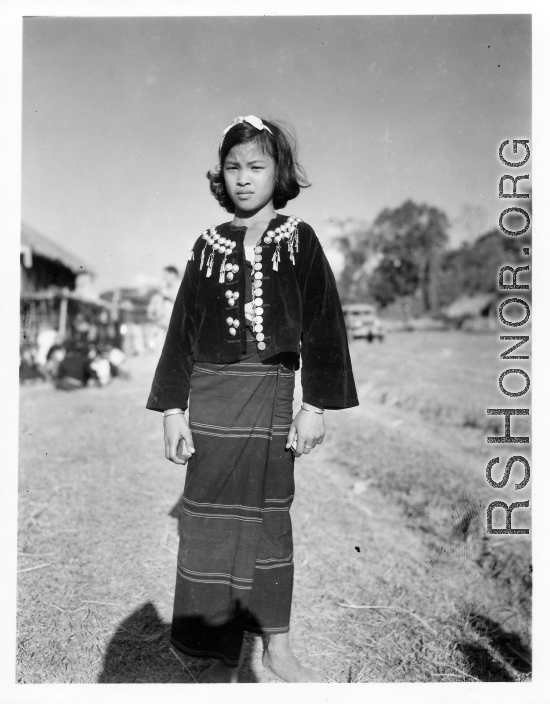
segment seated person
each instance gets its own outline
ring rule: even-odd
[[[23,343],[20,348],[19,379],[21,383],[33,382],[37,380],[42,380],[45,378],[36,361],[37,346],[27,343]]]
[[[72,390],[85,387],[90,379],[95,376],[90,366],[90,360],[84,348],[80,345],[68,342],[66,345],[66,353],[59,365],[57,370],[56,387],[61,390]]]

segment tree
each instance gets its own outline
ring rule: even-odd
[[[378,297],[388,302],[388,287],[393,284],[394,298],[412,292],[419,291],[426,311],[437,307],[436,292],[433,285],[433,275],[441,250],[448,242],[448,234],[449,222],[445,213],[437,208],[408,200],[396,209],[384,209],[374,221],[372,232],[383,256],[382,260],[373,277],[378,284],[376,289]],[[383,276],[390,277],[383,283]]]
[[[441,259],[436,285],[438,297],[441,305],[447,305],[463,294],[490,293],[498,293],[498,271],[505,264],[517,266],[528,264],[529,260],[523,255],[522,248],[531,246],[531,234],[528,233],[520,238],[503,235],[499,229],[495,228],[484,234],[471,244],[464,244],[458,249],[445,252]],[[521,282],[528,282],[528,272],[523,272],[520,277]]]
[[[373,297],[380,305],[384,307],[394,302],[398,297],[405,296],[412,294],[417,290],[419,281],[417,267],[407,258],[402,259],[398,256],[393,258],[386,256],[373,273],[370,280],[370,292]]]

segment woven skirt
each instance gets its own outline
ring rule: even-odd
[[[182,504],[175,598],[171,636],[172,646],[191,656],[219,658],[229,666],[237,666],[245,630],[265,635],[288,632],[293,588],[293,550],[291,522],[289,512],[294,497],[294,456],[285,447],[292,416],[294,369],[284,364],[264,364],[256,357],[237,363],[224,365],[196,362],[191,377],[189,416],[196,451],[188,464]]]

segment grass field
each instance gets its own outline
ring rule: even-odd
[[[307,662],[337,682],[398,682],[515,681],[530,679],[531,576],[529,535],[485,535],[485,506],[492,500],[521,501],[529,498],[529,486],[517,492],[491,489],[485,480],[485,465],[500,452],[486,442],[486,435],[503,433],[503,419],[487,417],[486,407],[526,406],[529,394],[512,404],[498,391],[497,378],[507,364],[499,360],[500,344],[496,335],[427,332],[393,334],[382,344],[353,343],[351,348],[361,407],[326,414],[327,436],[322,446],[296,463],[297,492],[293,510],[296,574],[291,634],[295,651]],[[66,394],[46,385],[21,388],[20,428],[19,581],[17,681],[21,683],[70,682],[193,682],[207,663],[174,656],[168,646],[177,544],[177,506],[184,480],[182,470],[163,459],[162,418],[143,409],[155,363],[151,357],[131,359],[132,380]],[[241,682],[278,682],[261,667],[259,639],[249,637]],[[528,525],[528,509],[514,512],[514,527]],[[528,434],[528,424],[513,420],[514,433]],[[501,471],[510,453],[501,450]]]

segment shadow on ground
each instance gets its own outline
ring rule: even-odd
[[[516,677],[511,674],[511,670],[515,671],[521,678],[531,673],[531,651],[526,648],[518,634],[504,631],[498,623],[485,616],[473,613],[469,619],[469,624],[482,639],[477,642],[463,643],[458,647],[465,657],[468,663],[470,674],[482,681],[516,681]]]
[[[104,658],[103,668],[98,678],[98,683],[194,683],[200,674],[214,661],[187,657],[180,653],[176,655],[170,645],[170,625],[161,619],[154,604],[147,602],[124,620],[119,626],[108,645]],[[251,664],[253,639],[247,636],[244,643],[244,660],[238,682],[257,682]]]
[[[177,532],[180,536],[180,523],[183,505],[183,492],[177,501],[169,512],[168,515],[175,519],[176,519],[178,528]]]

